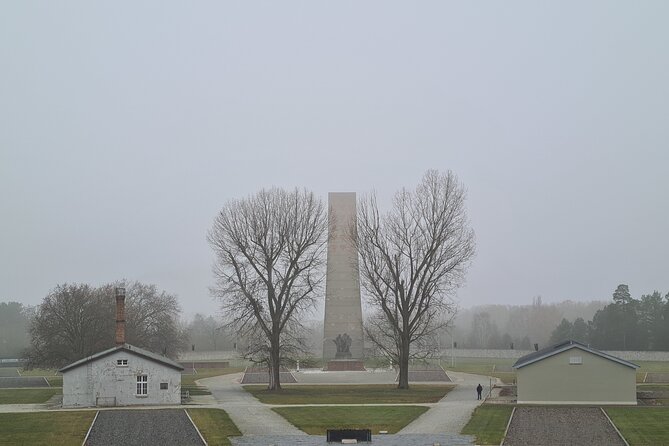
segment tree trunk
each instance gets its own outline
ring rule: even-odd
[[[409,343],[408,339],[403,339],[400,346],[399,359],[399,374],[398,389],[409,389],[409,381],[408,377],[409,367]]]
[[[270,382],[268,388],[270,390],[281,390],[280,377],[280,345],[278,336],[273,336],[270,343]]]

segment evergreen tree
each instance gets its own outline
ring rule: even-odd
[[[555,329],[552,333],[549,343],[553,344],[558,343],[572,338],[572,330],[573,328],[571,323],[567,319],[563,318],[561,322]]]
[[[573,340],[588,344],[589,340],[588,325],[583,318],[575,318],[572,328],[572,333],[571,335]]]
[[[614,303],[619,304],[627,304],[631,303],[632,299],[629,290],[628,285],[624,284],[620,284],[616,289],[613,294],[613,299]]]

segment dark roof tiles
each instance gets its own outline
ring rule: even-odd
[[[580,342],[572,340],[566,340],[529,354],[519,358],[513,366],[514,369],[518,369],[556,354],[575,348],[585,351],[604,358],[621,364],[636,369],[640,367],[635,364],[617,357],[608,354],[590,347]]]
[[[122,351],[123,350],[145,358],[179,370],[185,370],[182,366],[176,362],[168,358],[138,347],[127,344],[122,344],[124,345],[114,347],[81,359],[64,367],[59,370],[61,373],[75,368],[86,363],[102,358],[118,351]]]

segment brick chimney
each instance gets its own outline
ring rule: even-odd
[[[115,288],[116,304],[116,321],[115,342],[117,346],[121,346],[125,344],[125,288],[121,287]]]

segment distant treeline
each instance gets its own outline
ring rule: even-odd
[[[33,309],[25,306],[17,302],[0,302],[0,359],[9,358],[21,358],[24,351],[29,346],[29,339],[28,330],[30,318],[32,317]]]
[[[596,312],[605,307],[606,302],[601,301],[579,302],[571,301],[549,304],[543,303],[541,296],[536,296],[529,305],[491,305],[479,306],[459,311],[454,321],[454,327],[451,333],[442,337],[442,345],[450,345],[451,341],[455,342],[458,348],[509,349],[530,350],[536,343],[541,347],[548,345],[553,330],[564,317],[570,320],[581,318],[587,320],[592,318]]]
[[[621,283],[613,294],[613,302],[596,312],[593,318],[587,322],[579,317],[571,323],[567,318],[563,318],[559,325],[555,328],[551,336],[551,342],[558,342],[565,339],[573,339],[587,343],[596,348],[608,350],[640,350],[669,351],[669,292],[663,296],[658,290],[650,294],[643,295],[638,299],[632,298],[627,285]]]

